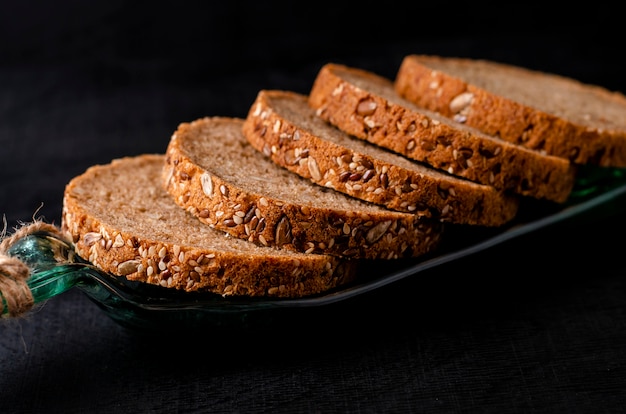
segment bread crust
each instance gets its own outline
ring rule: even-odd
[[[493,187],[474,183],[410,162],[381,148],[364,143],[339,131],[315,115],[315,110],[308,106],[307,96],[288,91],[272,90],[260,90],[243,124],[243,133],[251,144],[278,164],[317,184],[331,188],[357,198],[396,210],[458,224],[493,226],[503,225],[515,217],[519,203],[518,197],[498,191]]]
[[[490,61],[436,56],[408,55],[403,59],[394,82],[396,91],[407,100],[487,133],[499,136],[501,139],[552,155],[565,158],[576,164],[590,164],[609,167],[626,167],[626,128],[621,120],[619,125],[613,125],[615,118],[602,111],[593,124],[588,124],[583,118],[585,109],[578,102],[579,98],[591,97],[622,119],[626,116],[626,97],[619,93],[564,77]],[[550,93],[569,95],[576,103],[563,102],[564,108],[551,108],[556,112],[539,109],[545,103],[538,101],[524,103],[518,98],[510,98],[502,92],[492,91],[457,73],[453,74],[437,67],[443,62],[457,67],[458,72],[466,70],[474,74],[483,73],[485,78],[495,73],[509,78],[507,86],[521,91],[530,82],[552,83],[559,86],[559,91],[544,90],[545,94],[526,94],[543,100]],[[561,109],[569,112],[556,113]],[[589,119],[596,117],[590,114]],[[577,118],[570,118],[569,114]]]
[[[225,296],[300,297],[324,292],[352,281],[356,278],[358,262],[327,255],[308,255],[271,248],[249,248],[247,242],[227,237],[221,232],[209,228],[175,205],[168,194],[158,185],[151,189],[123,188],[101,183],[115,174],[122,173],[127,184],[132,187],[134,177],[144,175],[154,183],[158,183],[165,159],[163,155],[146,154],[135,157],[126,157],[105,165],[94,166],[70,181],[66,187],[63,201],[62,230],[73,243],[78,255],[103,271],[132,280],[188,292],[210,292]],[[179,225],[181,233],[193,233],[203,243],[185,243],[168,227],[158,227],[165,221],[151,217],[159,214],[178,221],[171,225]],[[128,215],[136,223],[131,225],[118,222],[117,218],[96,212],[88,203],[88,198],[98,198],[97,203],[101,203],[102,211],[109,209],[118,215]],[[127,194],[126,198],[110,198],[115,205],[107,205],[107,197],[90,188],[95,184],[114,193]],[[174,206],[166,211],[158,210],[162,202]],[[229,248],[221,248],[218,244],[225,245]],[[126,203],[122,209],[120,202]]]
[[[315,254],[327,254],[358,259],[392,259],[421,256],[435,250],[443,231],[443,224],[437,221],[425,219],[414,214],[376,208],[338,193],[332,196],[349,199],[349,207],[334,205],[325,192],[334,190],[324,189],[284,170],[251,146],[242,133],[243,119],[220,117],[208,117],[179,125],[168,145],[162,179],[163,186],[171,195],[177,204],[206,224],[234,236],[256,244]],[[236,168],[243,169],[252,162],[267,170],[267,176],[258,178],[276,181],[276,187],[290,186],[277,176],[282,173],[302,184],[313,187],[317,200],[306,202],[298,198],[284,198],[284,193],[271,195],[253,187],[259,183],[258,179],[251,184],[242,185],[213,168],[220,161],[215,157],[229,157],[244,155],[248,161],[236,163]],[[213,141],[222,139],[220,132],[238,145],[237,154],[228,154],[208,145]],[[189,148],[195,144],[206,147],[207,153],[201,156]]]
[[[548,156],[482,133],[427,110],[423,110],[403,99],[395,92],[393,82],[368,71],[328,62],[320,69],[309,95],[309,102],[319,116],[351,135],[389,149],[411,159],[423,162],[454,175],[497,188],[502,191],[510,191],[520,195],[557,202],[565,202],[574,187],[575,166],[563,158]]]

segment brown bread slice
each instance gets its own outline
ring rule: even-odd
[[[550,154],[566,158],[575,163],[615,167],[626,167],[626,96],[595,85],[586,84],[570,78],[486,60],[422,55],[408,55],[403,59],[395,80],[395,88],[401,96],[419,105],[511,142]]]
[[[557,202],[565,202],[574,187],[575,167],[565,159],[542,154],[486,134],[433,112],[419,107],[400,97],[395,91],[393,81],[364,70],[331,63],[327,63],[319,71],[309,95],[309,104],[316,109],[318,115],[349,134],[389,149],[409,158],[426,163],[434,167],[473,181],[492,186],[500,190],[514,192],[520,195]]]
[[[250,242],[308,253],[319,253],[367,259],[390,259],[420,256],[430,252],[438,245],[443,227],[439,221],[425,219],[414,214],[394,211],[349,197],[336,191],[318,186],[279,166],[249,144],[242,132],[243,119],[222,117],[208,117],[179,125],[168,145],[162,182],[177,204],[198,217],[204,223]]]
[[[357,262],[326,255],[309,255],[276,248],[263,247],[229,236],[202,223],[179,207],[160,185],[165,156],[147,154],[115,160],[109,164],[94,166],[70,181],[65,189],[62,222],[62,230],[75,244],[76,251],[80,256],[106,272],[133,280],[185,291],[211,292],[226,296],[237,295],[283,297],[298,297],[319,293],[350,282],[356,277]]]
[[[272,90],[260,90],[243,125],[243,133],[253,146],[278,164],[319,185],[331,188],[357,198],[385,206],[391,209],[413,213],[452,223],[491,226],[499,226],[511,220],[517,211],[520,198],[497,191],[494,187],[476,183],[444,173],[413,161],[380,147],[348,135],[316,116],[315,111],[307,104],[307,96],[288,91]]]

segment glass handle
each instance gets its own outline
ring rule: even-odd
[[[13,317],[22,315],[34,306],[66,291],[73,287],[86,276],[84,270],[90,265],[81,261],[79,257],[75,255],[71,243],[63,239],[58,230],[50,225],[43,225],[43,230],[21,230],[22,235],[11,240],[11,244],[0,252],[0,304],[2,317]],[[23,264],[30,270],[26,278],[20,278],[20,269],[24,269]]]

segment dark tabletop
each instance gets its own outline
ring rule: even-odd
[[[20,318],[0,320],[0,413],[289,412],[416,412],[509,412],[591,413],[622,412],[626,399],[626,267],[623,238],[626,228],[623,201],[583,216],[537,231],[463,259],[421,273],[362,296],[336,304],[284,316],[261,328],[187,332],[140,332],[118,325],[81,291],[72,288]],[[557,73],[626,93],[626,67],[621,57],[623,46],[614,11],[596,5],[574,10],[573,17],[530,6],[480,10],[434,2],[386,3],[376,9],[367,3],[285,3],[279,8],[256,3],[227,5],[198,2],[84,2],[26,2],[0,7],[0,210],[9,231],[34,217],[59,225],[63,185],[91,165],[127,155],[163,152],[178,123],[209,115],[244,117],[258,90],[275,88],[307,93],[320,66],[331,61],[361,67],[392,78],[406,53],[424,53],[487,58]]]

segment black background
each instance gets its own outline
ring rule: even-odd
[[[584,413],[621,412],[626,399],[626,266],[622,260],[625,219],[618,207],[530,235],[393,285],[362,298],[290,318],[284,323],[257,331],[140,334],[117,325],[79,291],[69,290],[23,318],[0,320],[0,413],[146,412],[555,412]],[[59,2],[26,1],[0,4],[0,209],[9,230],[36,217],[59,225],[63,185],[90,165],[141,153],[162,153],[178,123],[209,115],[244,117],[259,89],[285,89],[307,93],[320,66],[331,61],[361,67],[392,78],[406,53],[426,53],[486,58],[557,73],[626,93],[621,25],[617,11],[599,4],[553,11],[547,4],[480,5],[442,2],[193,2],[85,2],[64,0]]]

